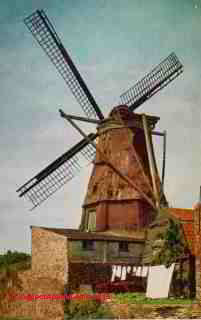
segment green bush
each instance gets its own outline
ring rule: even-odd
[[[97,310],[94,314],[92,314],[91,318],[94,319],[114,319],[116,318],[114,314],[111,311],[108,306],[104,305],[100,305]]]
[[[99,300],[87,299],[88,300],[79,299],[81,300],[75,299],[77,300],[72,300],[64,302],[64,309],[65,315],[64,319],[66,320],[73,319],[101,319],[109,319],[113,318],[113,316],[108,307],[104,305],[103,306]]]
[[[96,300],[91,300],[78,299],[74,300],[66,301],[64,305],[64,311],[67,315],[67,317],[66,319],[80,318],[84,319],[85,318],[87,319],[90,315],[95,313],[97,310],[100,304],[100,302]]]
[[[14,251],[13,253],[12,251],[8,250],[7,253],[3,254],[0,254],[0,269],[3,269],[10,265],[22,262],[25,262],[30,261],[30,255],[26,253]]]

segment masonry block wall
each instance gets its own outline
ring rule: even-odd
[[[14,284],[10,288],[9,287],[11,294],[20,296],[35,295],[45,295],[49,294],[60,295],[64,293],[64,286],[67,281],[68,272],[67,255],[67,239],[63,236],[39,227],[32,227],[32,269],[21,272],[18,272],[19,283],[19,287]],[[54,300],[48,299],[38,299],[30,301],[26,301],[20,300],[12,301],[5,295],[3,299],[3,308],[0,308],[0,315],[16,317],[30,317],[33,319],[47,319],[64,320],[64,315],[63,300],[59,299]]]
[[[3,315],[3,319],[7,319],[11,317],[16,319],[21,319],[25,317],[26,319],[41,320],[49,319],[60,320],[64,320],[64,314],[63,301],[58,299],[53,300],[47,299],[31,299],[31,296],[47,294],[52,295],[60,295],[63,289],[63,285],[56,280],[44,277],[39,277],[38,274],[34,274],[31,270],[27,270],[18,273],[18,277],[20,281],[20,287],[16,286],[16,284],[12,284],[12,285],[7,292],[8,295],[5,294],[1,299],[0,310],[0,319]],[[18,294],[20,298],[21,297],[29,296],[30,299],[26,300],[21,299],[17,298]],[[9,294],[14,297],[16,296],[17,300],[9,298]]]
[[[46,277],[56,279],[63,284],[67,282],[68,271],[67,248],[67,237],[63,236],[42,228],[36,227],[32,227],[32,271],[38,274],[39,277]]]

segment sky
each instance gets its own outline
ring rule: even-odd
[[[183,74],[141,106],[137,111],[159,116],[160,120],[156,128],[159,131],[167,130],[167,152],[165,182],[165,193],[170,205],[179,208],[191,208],[198,199],[201,182],[201,45],[200,37],[201,23],[201,0],[97,0],[67,0],[33,0],[1,0],[0,5],[0,93],[1,100],[0,113],[0,179],[1,183],[0,202],[0,254],[9,249],[30,252],[31,246],[30,225],[69,228],[77,228],[80,222],[81,208],[91,170],[91,165],[86,166],[79,174],[48,200],[31,212],[31,205],[17,196],[16,189],[80,140],[80,136],[59,114],[58,109],[62,108],[65,112],[77,115],[84,115],[79,105],[55,68],[23,23],[23,19],[38,9],[44,9],[101,109],[106,116],[120,101],[120,95],[133,85],[156,65],[174,51],[184,66]],[[161,169],[162,149],[162,140],[158,137],[154,141],[159,169]],[[91,125],[81,125],[85,132],[95,132],[95,126]]]

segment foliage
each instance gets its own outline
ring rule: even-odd
[[[187,299],[170,299],[166,298],[156,299],[146,298],[144,293],[120,293],[118,294],[112,294],[112,303],[115,307],[117,313],[118,311],[118,305],[120,308],[122,304],[121,312],[123,316],[124,312],[129,318],[133,318],[136,313],[144,317],[146,317],[148,313],[154,310],[148,308],[151,308],[151,305],[157,305],[162,308],[162,307],[167,309],[169,304],[169,309],[172,305],[172,309],[176,305],[186,305],[190,306],[193,302],[193,300]],[[95,300],[91,300],[71,300],[65,302],[65,315],[64,320],[77,319],[111,319],[115,318],[115,311],[110,306],[103,304],[99,301]],[[161,310],[162,313],[165,310]],[[147,306],[145,309],[145,304]]]
[[[64,311],[65,315],[64,320],[71,319],[96,319],[107,318],[107,319],[112,317],[108,307],[101,303],[101,300],[97,297],[93,296],[93,291],[90,291],[92,290],[86,288],[82,288],[82,289],[77,291],[76,294],[75,299],[67,300],[64,303]],[[78,299],[78,298],[77,294],[81,294],[83,296]],[[72,294],[73,292],[71,291],[68,293]],[[91,297],[89,296],[92,295]]]
[[[169,226],[164,234],[164,245],[162,249],[159,253],[155,258],[155,262],[159,263],[160,264],[164,264],[167,268],[181,256],[184,254],[185,250],[185,244],[183,238],[182,229],[179,223],[175,222],[173,219],[169,219]]]
[[[27,262],[30,261],[30,255],[26,253],[14,251],[13,252],[9,250],[4,254],[0,254],[0,270],[4,269],[8,266],[14,264],[23,262]]]
[[[6,270],[2,273],[2,275],[0,279],[0,291],[1,293],[11,289],[13,285],[20,289],[21,289],[21,280],[19,279],[18,272],[16,270],[12,270],[10,266],[7,266]]]
[[[147,237],[146,246],[144,254],[144,258],[143,262],[153,265],[162,264],[168,267],[174,262],[183,256],[188,252],[188,245],[184,233],[182,225],[179,219],[170,214],[167,208],[160,208],[157,212],[157,214],[154,220],[150,225],[150,227],[147,233]]]
[[[11,288],[14,286],[17,288],[21,289],[21,281],[18,275],[18,271],[26,269],[31,266],[30,265],[30,255],[16,251],[12,252],[9,249],[6,254],[0,255],[0,294],[8,292],[13,289]],[[1,301],[0,299],[0,309],[1,307]]]
[[[104,305],[100,305],[97,310],[95,314],[92,315],[92,319],[113,319],[117,318],[115,316],[109,308],[108,306]]]
[[[5,307],[5,303],[4,299],[1,299],[1,296],[4,296],[3,297],[7,295],[13,294],[13,286],[15,286],[17,288],[21,289],[22,287],[21,279],[18,276],[18,272],[16,271],[10,270],[10,266],[7,266],[6,270],[3,272],[2,273],[1,278],[0,276],[0,313],[2,313],[2,309],[3,311]]]
[[[31,266],[30,265],[30,255],[29,255],[25,253],[15,251],[13,252],[9,250],[8,250],[6,254],[0,255],[0,293],[2,294],[11,292],[14,285],[17,288],[21,289],[21,281],[18,275],[18,271],[26,269]],[[0,299],[0,310],[2,306]]]
[[[108,318],[106,319],[113,317],[111,313],[108,308],[104,304],[103,306],[99,300],[86,299],[88,300],[80,299],[81,300],[75,299],[77,300],[66,301],[64,305],[65,319],[64,317],[65,320],[70,319],[95,319]]]

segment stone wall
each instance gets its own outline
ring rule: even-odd
[[[64,316],[63,299],[56,300],[48,299],[38,299],[30,301],[23,300],[19,297],[30,295],[64,295],[64,287],[68,280],[67,240],[66,237],[55,233],[44,228],[32,227],[32,269],[22,272],[18,272],[18,275],[20,286],[16,288],[16,285],[11,283],[9,288],[4,293],[0,307],[0,314],[12,316],[20,316],[30,317],[34,320],[39,319],[43,320],[50,319],[63,320]],[[16,295],[16,299],[11,298]]]
[[[32,227],[32,271],[38,275],[38,277],[46,277],[59,280],[59,282],[64,283],[68,281],[67,276],[68,278],[68,271],[67,248],[67,239],[66,237],[45,229],[37,227]]]
[[[33,273],[30,269],[26,271],[20,272],[18,274],[20,286],[16,286],[15,284],[11,284],[10,288],[3,292],[0,303],[0,315],[7,317],[29,317],[33,320],[47,320],[45,319],[63,320],[64,316],[64,312],[63,301],[62,299],[45,299],[39,298],[39,295],[63,295],[63,284],[57,280],[46,277],[39,277],[38,274]],[[33,295],[38,297],[38,299],[33,299]]]

